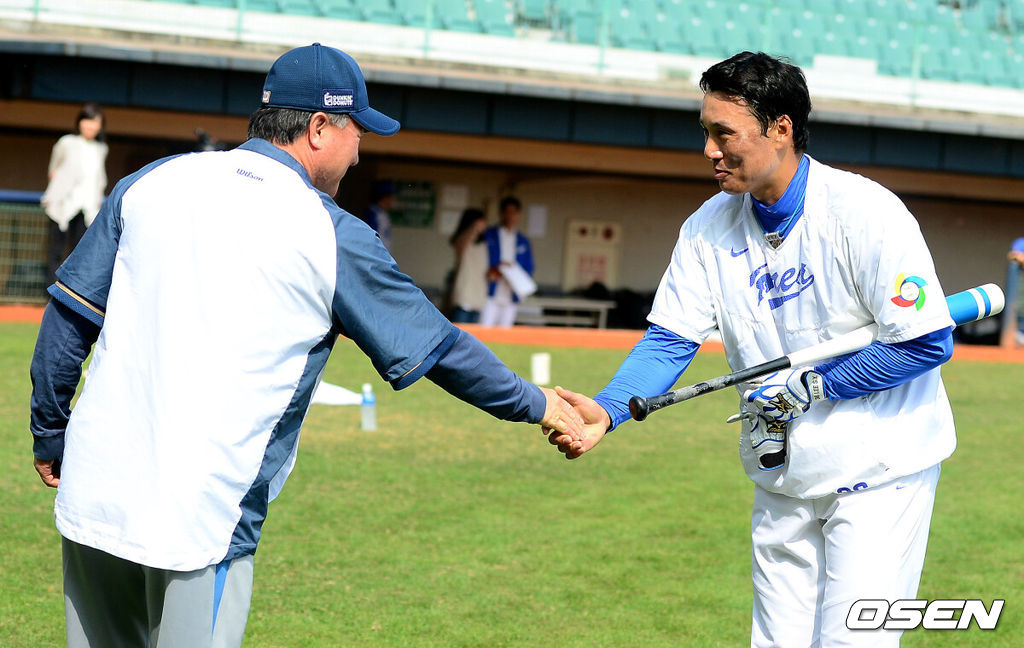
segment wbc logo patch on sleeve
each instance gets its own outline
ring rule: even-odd
[[[916,276],[907,277],[901,272],[896,279],[895,284],[895,291],[897,295],[890,299],[894,304],[903,308],[914,306],[917,311],[921,310],[925,302],[925,293],[924,288],[928,283],[921,278]]]

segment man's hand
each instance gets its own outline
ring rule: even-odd
[[[610,416],[600,405],[588,397],[556,386],[556,393],[571,405],[582,419],[583,423],[581,434],[576,438],[550,430],[544,429],[545,434],[549,434],[549,442],[557,447],[569,460],[577,458],[595,446],[604,436],[611,424]]]
[[[59,485],[60,479],[56,474],[58,471],[54,460],[43,460],[38,458],[34,458],[34,467],[45,485],[54,489]]]
[[[743,401],[754,406],[757,414],[765,418],[769,422],[789,423],[807,411],[812,403],[826,398],[822,375],[807,367],[785,370],[769,375],[758,381],[751,383],[749,388],[743,393]]]
[[[544,417],[540,423],[545,434],[554,433],[563,436],[572,441],[577,442],[581,441],[584,421],[580,414],[576,412],[572,404],[559,395],[555,390],[541,387],[547,402]]]

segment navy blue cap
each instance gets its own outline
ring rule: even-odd
[[[381,135],[394,135],[400,128],[399,122],[370,107],[364,79],[358,64],[351,56],[337,49],[315,43],[288,51],[276,60],[267,75],[263,89],[262,106],[339,114],[348,114],[360,125],[368,131]]]

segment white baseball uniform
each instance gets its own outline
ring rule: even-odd
[[[748,195],[714,195],[686,221],[648,318],[651,322],[698,343],[718,328],[733,371],[758,364],[877,322],[880,342],[897,344],[953,325],[930,254],[915,220],[896,196],[871,180],[810,161],[803,215],[777,249],[767,242]],[[781,470],[761,471],[749,440],[749,426],[744,426],[740,442],[741,462],[756,485],[754,543],[755,585],[764,566],[756,557],[766,555],[791,569],[772,569],[773,589],[755,588],[755,636],[769,637],[764,645],[808,645],[786,643],[786,635],[799,642],[810,635],[806,627],[793,627],[789,636],[790,615],[777,613],[781,626],[757,612],[818,601],[817,613],[801,617],[819,623],[823,608],[832,606],[836,615],[847,597],[872,598],[871,583],[847,581],[846,574],[832,572],[833,564],[857,571],[858,560],[838,560],[828,551],[857,552],[857,545],[830,546],[828,520],[852,510],[848,522],[867,534],[888,534],[886,503],[906,509],[905,498],[874,495],[872,507],[853,507],[842,502],[901,479],[916,480],[951,454],[955,446],[954,422],[937,367],[902,385],[849,400],[821,401],[789,426],[787,458]],[[919,559],[895,565],[910,596],[916,593],[937,469],[924,475],[935,476],[916,509],[925,533],[904,534]],[[806,577],[807,557],[791,552],[792,547],[815,540],[826,539],[812,578]],[[813,525],[787,525],[782,521],[795,515],[814,518]],[[907,548],[894,539],[888,549],[901,553]],[[880,639],[858,635],[875,647]],[[893,588],[877,584],[889,596]]]

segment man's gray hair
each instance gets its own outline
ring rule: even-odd
[[[268,107],[261,107],[251,115],[248,126],[248,137],[264,139],[276,144],[286,145],[292,143],[307,130],[311,118],[314,113],[305,111],[284,108]],[[326,113],[331,122],[340,128],[346,127],[350,118],[348,114]]]

